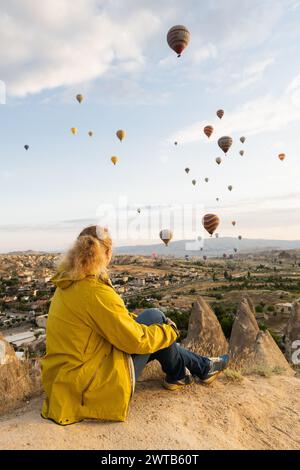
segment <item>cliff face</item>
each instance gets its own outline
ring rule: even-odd
[[[300,300],[293,303],[291,315],[288,322],[285,333],[285,341],[286,355],[290,363],[293,363],[294,367],[299,370],[300,368],[300,353],[298,352],[300,349]]]
[[[29,397],[38,394],[42,392],[40,376],[39,364],[32,361],[19,360],[10,344],[9,344],[0,333],[0,415],[7,411],[15,408],[26,401]]]

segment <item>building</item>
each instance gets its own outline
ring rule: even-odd
[[[290,314],[292,310],[292,303],[279,303],[275,305],[275,311],[277,314],[290,315]]]

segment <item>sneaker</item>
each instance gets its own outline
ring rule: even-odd
[[[205,376],[200,379],[200,382],[207,385],[211,384],[222,372],[224,370],[227,368],[229,360],[229,356],[230,355],[226,354],[221,356],[209,358],[210,360],[210,366],[208,371],[205,375]]]
[[[179,389],[185,386],[190,385],[193,383],[193,378],[188,369],[186,367],[185,371],[186,373],[184,377],[184,378],[181,379],[176,381],[172,381],[166,377],[164,381],[163,380],[163,385],[167,390],[174,391]]]

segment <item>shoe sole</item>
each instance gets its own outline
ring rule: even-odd
[[[180,384],[174,384],[163,382],[163,384],[162,384],[164,388],[170,391],[174,391],[182,388],[188,386],[192,385],[192,383],[179,385]]]
[[[217,379],[218,377],[223,371],[219,371],[209,378],[205,380],[200,380],[201,383],[205,385],[210,385],[213,381]]]

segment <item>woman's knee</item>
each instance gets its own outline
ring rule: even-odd
[[[137,317],[136,321],[143,324],[149,325],[157,323],[165,323],[166,319],[166,317],[162,311],[156,308],[149,308],[145,310]]]

